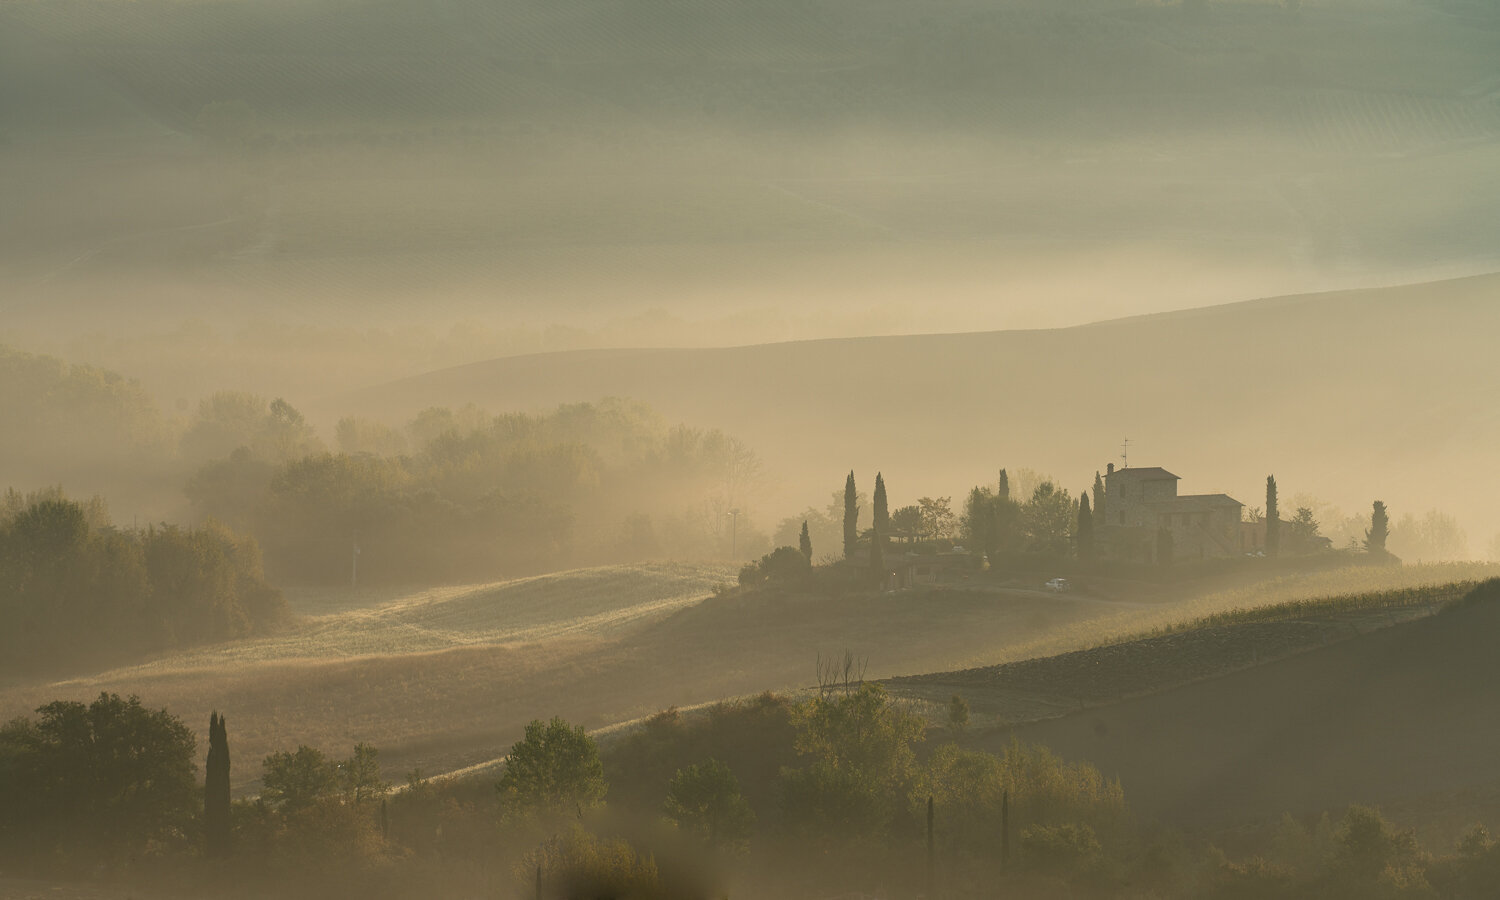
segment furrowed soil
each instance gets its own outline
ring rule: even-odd
[[[994,750],[1014,738],[1047,746],[1066,758],[1091,761],[1108,777],[1119,778],[1133,809],[1144,817],[1180,825],[1218,829],[1365,804],[1379,806],[1425,829],[1425,837],[1449,847],[1458,827],[1500,815],[1500,789],[1493,761],[1500,756],[1500,655],[1493,651],[1500,624],[1500,603],[1492,597],[1456,605],[1366,633],[1378,617],[1366,621],[1234,626],[1163,637],[1022,666],[954,675],[946,688],[930,682],[928,691],[967,685],[971,701],[998,702],[1034,689],[1057,701],[1128,692],[1138,681],[1109,686],[1107,673],[1147,668],[1177,687],[1014,727],[990,729],[970,739],[976,746]],[[1241,668],[1268,642],[1293,654],[1275,661]],[[1318,641],[1348,624],[1363,633],[1300,653],[1297,647]]]

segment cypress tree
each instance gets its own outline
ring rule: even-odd
[[[844,499],[844,516],[843,523],[844,545],[844,559],[851,559],[857,547],[858,532],[857,528],[858,506],[854,472],[851,470],[846,481]]]
[[[1103,522],[1108,522],[1105,519],[1106,514],[1105,503],[1105,486],[1099,473],[1096,471],[1094,482],[1092,490],[1093,494],[1093,514]]]
[[[1279,550],[1279,518],[1277,484],[1273,475],[1267,477],[1265,520],[1266,527],[1265,546],[1265,552],[1268,557],[1277,557]]]
[[[1079,558],[1085,561],[1091,561],[1094,556],[1094,536],[1093,517],[1090,504],[1089,492],[1085,491],[1081,494],[1079,502],[1077,530],[1077,547]]]
[[[873,525],[871,557],[872,570],[884,577],[885,569],[883,560],[885,540],[889,530],[889,520],[886,490],[882,474],[877,471],[873,502]]]
[[[996,496],[999,501],[1006,502],[1010,500],[1010,491],[1007,471],[1002,467],[999,472],[998,487]]]
[[[1365,549],[1372,554],[1386,554],[1386,544],[1389,533],[1389,522],[1387,509],[1383,502],[1376,500],[1373,505],[1371,528],[1366,531],[1366,537],[1364,543]]]
[[[211,857],[220,858],[227,856],[230,850],[230,761],[225,720],[214,711],[211,715],[205,785],[204,815],[206,854]]]
[[[808,524],[806,520],[803,521],[799,540],[799,548],[804,556],[811,562],[813,551]]]

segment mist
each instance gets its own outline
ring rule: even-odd
[[[0,897],[229,897],[778,898],[1476,898],[1500,893],[1497,793],[1493,631],[1500,618],[1495,338],[1500,320],[1500,21],[1490,0],[955,0],[915,5],[876,0],[8,0],[0,20]]]

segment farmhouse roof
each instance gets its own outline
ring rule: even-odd
[[[1163,480],[1167,479],[1180,480],[1180,477],[1160,467],[1128,467],[1115,470],[1112,474],[1116,476],[1127,475],[1144,480]]]
[[[1197,512],[1232,506],[1238,508],[1244,505],[1225,494],[1206,494],[1204,495],[1186,495],[1173,498],[1147,502],[1150,508],[1159,512]]]
[[[1245,505],[1226,494],[1218,493],[1214,494],[1182,495],[1177,499],[1198,501],[1208,505],[1221,505],[1226,506],[1230,505],[1242,507]]]

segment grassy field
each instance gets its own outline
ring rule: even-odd
[[[290,661],[322,661],[431,652],[473,646],[512,647],[562,638],[621,637],[633,627],[692,604],[734,578],[732,566],[647,564],[582,570],[491,584],[409,590],[290,589],[286,594],[297,621],[281,634],[168,655],[134,667],[110,673],[110,677]]]

